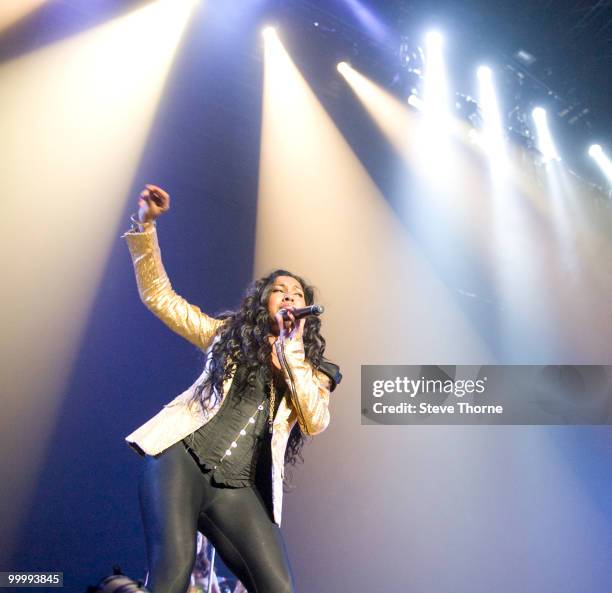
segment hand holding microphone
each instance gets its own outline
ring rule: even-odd
[[[309,306],[296,308],[292,307],[280,308],[275,315],[280,332],[279,338],[283,339],[291,339],[297,337],[301,337],[305,318],[312,315],[321,315],[324,311],[324,307],[320,305],[311,305]]]
[[[291,313],[295,319],[301,319],[313,315],[320,316],[324,311],[324,307],[320,305],[313,304],[313,305],[297,308],[283,308],[278,311],[285,317],[289,318],[288,314]]]

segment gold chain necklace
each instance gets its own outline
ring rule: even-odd
[[[270,382],[270,393],[269,416],[268,420],[269,426],[269,433],[271,434],[273,433],[274,411],[276,396],[276,390],[274,384],[274,378]]]

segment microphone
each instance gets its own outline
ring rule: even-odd
[[[286,318],[288,317],[287,312],[290,311],[294,316],[296,320],[309,316],[314,315],[321,315],[324,311],[324,306],[314,304],[309,306],[298,308],[289,309],[285,308],[280,309],[281,314]]]

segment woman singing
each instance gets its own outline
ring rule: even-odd
[[[164,407],[158,414],[125,439],[147,459],[140,485],[140,502],[150,567],[147,586],[152,593],[185,593],[195,559],[197,530],[208,538],[226,564],[251,593],[293,593],[293,580],[280,527],[285,462],[296,463],[305,436],[321,433],[329,423],[329,395],[341,378],[337,367],[323,358],[325,341],[319,332],[321,323],[316,317],[297,320],[291,311],[313,303],[313,289],[299,277],[280,269],[252,283],[238,310],[213,319],[174,292],[161,262],[154,221],[170,207],[169,195],[158,187],[148,184],[140,196],[138,218],[133,229],[125,234],[134,265],[140,297],[147,307],[174,331],[205,352],[204,370],[194,384]]]

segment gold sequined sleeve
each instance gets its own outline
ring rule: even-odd
[[[314,369],[306,359],[302,339],[287,339],[282,342],[278,339],[275,344],[276,352],[282,367],[289,390],[292,406],[295,410],[300,428],[305,435],[315,435],[325,430],[330,422],[329,405],[329,398],[331,381],[327,375]]]
[[[128,232],[123,235],[127,243],[134,267],[139,294],[142,301],[147,307],[152,312],[171,329],[201,349],[206,349],[211,343],[218,328],[222,325],[223,321],[210,317],[175,292],[172,287],[162,262],[156,231],[154,225],[150,225],[142,232]]]

